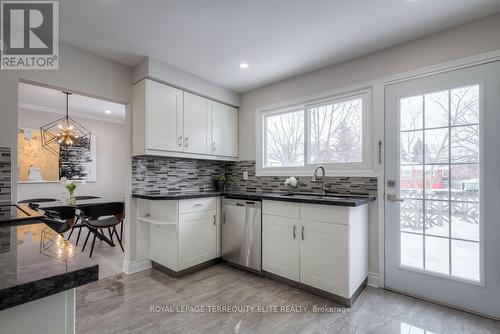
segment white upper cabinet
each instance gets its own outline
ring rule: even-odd
[[[230,106],[216,102],[212,102],[212,151],[214,155],[230,157],[238,157],[238,110]]]
[[[181,90],[166,86],[156,82],[147,80],[146,85],[146,107],[148,111],[146,118],[148,131],[147,134],[147,147],[151,149],[160,150],[176,150],[179,144],[179,138],[181,134],[182,126],[183,94]]]
[[[190,153],[211,154],[211,135],[212,131],[211,126],[211,112],[212,104],[210,100],[187,92],[184,92],[184,151]]]
[[[144,79],[133,86],[133,156],[145,155],[228,160],[236,160],[238,153],[238,110],[234,108],[182,90],[148,79]]]
[[[135,85],[133,91],[133,151],[134,155],[138,155],[147,154],[148,151],[174,151],[181,148],[183,112],[183,91],[149,80],[143,80]]]

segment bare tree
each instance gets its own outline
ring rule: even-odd
[[[267,117],[267,152],[266,156],[267,160],[266,164],[271,166],[274,162],[278,162],[282,166],[297,166],[303,164],[304,122],[304,111],[298,111],[296,112],[286,113]]]
[[[314,158],[314,161],[321,162],[329,161],[342,162],[361,161],[362,99],[355,99],[353,100],[330,104],[310,109],[310,137],[311,141],[310,150],[310,156]]]
[[[426,192],[434,198],[441,195],[435,191],[432,187],[441,179],[449,178],[450,174],[442,174],[448,167],[449,159],[454,163],[467,163],[467,165],[456,167],[451,175],[457,180],[470,178],[477,169],[479,146],[479,91],[477,86],[454,89],[438,94],[420,95],[421,100],[415,99],[415,105],[408,107],[416,110],[423,107],[425,98],[425,105],[433,104],[434,108],[428,109],[423,112],[405,112],[402,121],[406,125],[412,125],[416,131],[405,131],[401,133],[401,162],[419,165],[426,168],[424,182]],[[448,208],[448,202],[428,202],[425,214],[426,226],[442,225],[443,221],[449,221]],[[418,229],[422,228],[422,212],[421,201],[409,201],[402,213],[402,226]],[[479,223],[469,211],[473,211],[474,205],[470,206],[466,203],[460,203],[458,207],[452,202],[455,207],[455,214],[461,214],[461,220]],[[423,117],[432,118],[440,128],[425,131],[424,145],[421,137],[422,131],[418,125],[423,123]],[[474,196],[476,195],[467,193],[459,196]],[[448,187],[453,187],[452,182],[448,179]],[[443,192],[442,197],[447,198],[448,192]],[[437,115],[430,115],[431,110]],[[422,149],[425,153],[425,157],[422,156]]]
[[[425,151],[425,163],[431,164],[430,171],[426,177],[426,185],[430,186],[434,184],[438,175],[435,171],[437,167],[435,164],[448,159],[449,148],[448,145],[451,145],[451,159],[455,162],[478,162],[479,135],[478,130],[479,115],[479,94],[477,86],[461,88],[451,90],[449,95],[450,101],[432,97],[432,101],[442,109],[446,115],[449,115],[449,120],[451,128],[451,144],[449,134],[442,136],[437,135],[437,131],[433,131],[434,136],[426,140]]]

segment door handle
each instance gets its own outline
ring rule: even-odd
[[[293,225],[293,239],[296,239],[296,225]]]
[[[392,194],[388,194],[387,196],[387,200],[393,202],[404,202],[404,199],[396,196],[397,195]]]
[[[305,236],[305,232],[304,234],[305,229],[303,225],[301,228],[301,239],[304,240]]]

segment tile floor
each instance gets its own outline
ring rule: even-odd
[[[82,287],[77,289],[77,334],[95,333],[205,333],[342,333],[359,334],[374,333],[393,334],[475,334],[500,333],[500,322],[494,321],[381,289],[366,288],[350,312],[324,313],[262,313],[258,312],[226,313],[199,313],[151,312],[151,306],[170,306],[175,310],[178,305],[193,305],[279,306],[283,305],[306,306],[338,306],[328,301],[272,280],[241,271],[221,264],[176,280],[153,269],[130,275],[119,274]]]
[[[101,279],[113,276],[122,272],[122,267],[124,254],[117,242],[115,247],[111,247],[105,242],[97,240],[95,245],[93,254],[91,260],[92,264],[99,264],[99,279]],[[78,257],[73,260],[77,261],[81,258],[87,261],[89,257],[92,238],[89,238],[89,241],[83,253],[83,257]],[[87,231],[84,229],[81,234],[78,245],[80,251],[84,244]],[[76,230],[72,235],[70,241],[72,244],[76,243],[78,231]],[[70,232],[66,232],[65,237],[67,238]],[[106,236],[108,236],[108,232],[106,231]]]

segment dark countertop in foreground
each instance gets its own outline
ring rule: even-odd
[[[5,224],[0,224],[0,311],[12,307],[29,302],[77,287],[98,280],[98,265],[93,265],[87,255],[82,253],[79,249],[75,249],[76,256],[68,260],[59,259],[55,253],[50,256],[41,254],[40,249],[42,230],[52,232],[52,229],[40,221],[35,220],[30,223],[22,221],[19,225]]]
[[[287,193],[271,192],[247,192],[225,191],[223,192],[144,192],[132,194],[132,197],[150,200],[175,200],[208,197],[224,196],[230,198],[234,198],[252,200],[271,200],[315,204],[343,206],[356,207],[370,202],[375,201],[376,197],[350,196],[335,195],[331,194],[326,196],[312,195],[308,193],[295,193],[291,194]]]
[[[0,203],[0,226],[5,226],[2,224],[11,223],[17,223],[25,221],[25,222],[30,223],[34,220],[39,220],[46,217],[41,213],[34,210],[27,204],[21,203],[16,204],[6,203]]]

